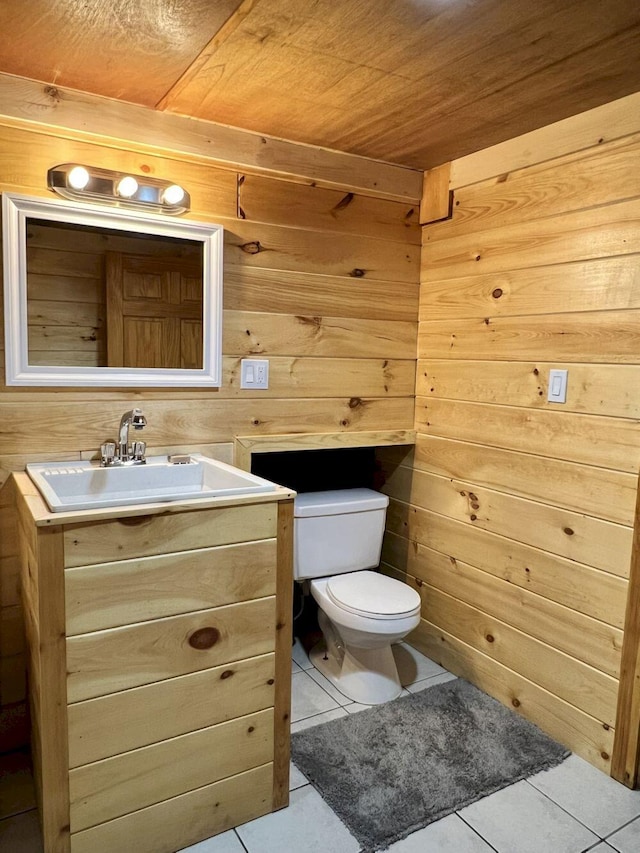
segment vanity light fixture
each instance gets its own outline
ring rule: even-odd
[[[171,214],[183,214],[190,209],[190,197],[184,188],[172,182],[145,176],[135,175],[94,167],[71,163],[54,166],[48,171],[47,182],[50,189],[67,199],[89,201]]]

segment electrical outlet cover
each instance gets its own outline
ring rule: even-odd
[[[269,361],[265,359],[241,359],[241,389],[267,390],[269,386]]]

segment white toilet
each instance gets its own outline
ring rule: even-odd
[[[310,579],[311,592],[319,607],[319,623],[327,645],[319,644],[310,652],[311,661],[344,695],[359,703],[378,704],[396,698],[402,690],[390,644],[403,638],[420,623],[420,597],[416,591],[402,582],[378,573],[365,570],[379,566],[388,497],[369,489],[360,488],[305,493],[296,496],[294,514],[294,577],[299,581]]]

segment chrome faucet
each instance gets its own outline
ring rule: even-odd
[[[136,441],[129,445],[129,430],[131,426],[136,430],[141,430],[146,426],[147,422],[145,417],[139,408],[134,408],[123,415],[120,422],[118,442],[112,441],[105,442],[101,447],[101,466],[106,467],[117,465],[128,465],[145,464],[146,443],[142,441]]]

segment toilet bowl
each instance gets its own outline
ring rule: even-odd
[[[420,597],[416,591],[402,582],[370,570],[379,564],[388,497],[367,489],[351,489],[299,494],[295,500],[294,517],[294,575],[297,580],[310,579],[311,594],[319,606],[319,624],[325,640],[310,653],[311,662],[348,698],[363,704],[378,704],[397,697],[402,689],[390,644],[402,639],[420,623]]]

